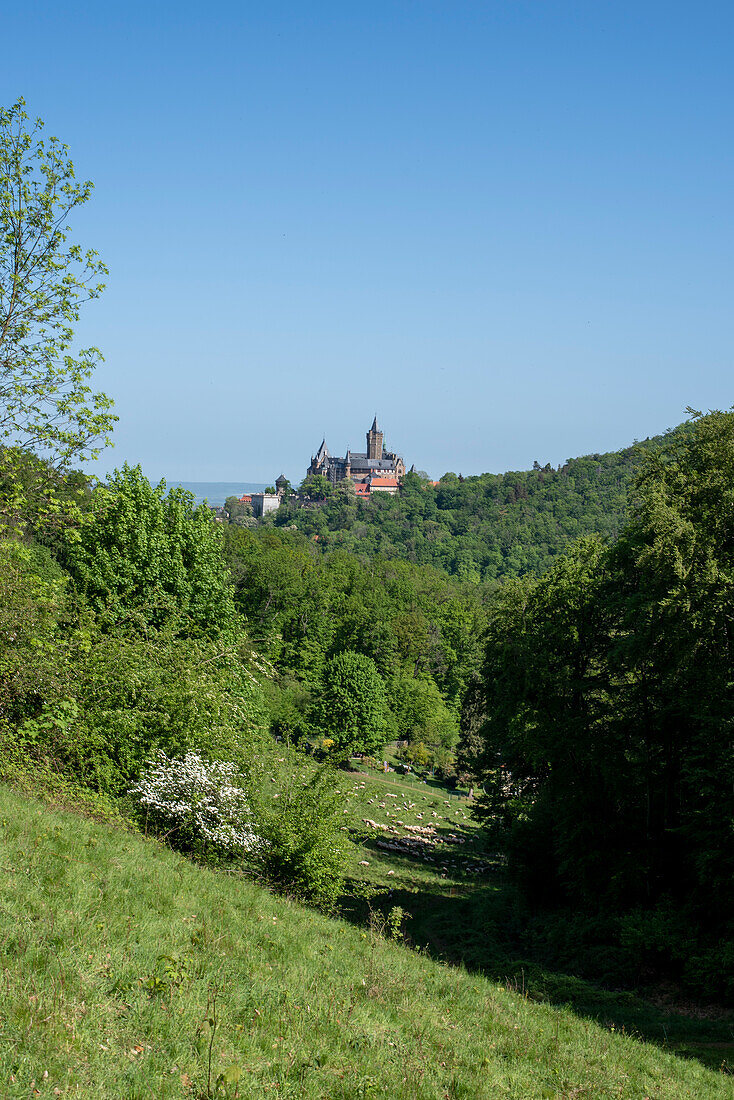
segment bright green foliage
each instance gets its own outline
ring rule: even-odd
[[[27,541],[33,538],[57,549],[67,539],[76,537],[75,533],[89,509],[92,483],[92,479],[79,472],[58,469],[48,458],[42,458],[28,450],[7,447],[0,450],[0,529],[10,537],[21,537]]]
[[[102,630],[89,609],[79,606],[67,577],[45,549],[0,541],[0,740],[0,763],[9,760],[60,770],[97,790],[121,795],[137,777],[143,761],[159,748],[170,754],[195,751],[217,760],[232,760],[245,767],[264,738],[265,715],[260,682],[266,670],[244,635],[233,630],[218,638],[177,636],[175,629],[159,631],[115,628]]]
[[[278,889],[307,900],[323,909],[333,909],[344,889],[345,876],[349,870],[353,848],[344,830],[343,797],[337,785],[337,773],[328,766],[314,767],[311,762],[284,748],[276,757],[273,752],[261,754],[251,767],[249,789],[256,830],[263,842],[254,854],[253,863],[256,870]]]
[[[236,604],[246,615],[253,635],[280,669],[312,685],[320,683],[325,662],[336,653],[349,648],[373,659],[392,696],[391,679],[397,674],[432,678],[451,712],[459,708],[461,697],[479,664],[487,593],[471,585],[463,585],[430,567],[377,559],[368,563],[340,549],[323,554],[299,532],[272,530],[244,531],[226,527],[225,546],[234,584]]]
[[[220,641],[172,638],[161,632],[152,635],[107,633],[79,636],[78,629],[69,636],[57,631],[51,649],[29,653],[26,680],[17,672],[0,699],[7,718],[2,751],[14,759],[57,768],[95,790],[121,796],[137,778],[143,764],[158,748],[174,756],[196,751],[214,760],[233,760],[245,768],[264,741],[265,714],[256,659],[244,639],[222,651]]]
[[[116,418],[110,414],[111,401],[103,394],[93,392],[87,383],[101,355],[94,347],[72,353],[74,330],[82,303],[98,296],[104,288],[99,280],[107,272],[95,253],[68,243],[70,215],[92,195],[91,182],[77,182],[67,148],[54,137],[43,141],[41,120],[29,124],[22,99],[9,108],[0,110],[0,445],[32,448],[64,464],[71,458],[100,451]]]
[[[220,639],[171,637],[164,632],[150,634],[107,632],[98,637],[79,670],[75,690],[84,720],[64,749],[67,766],[97,789],[122,794],[138,775],[143,762],[159,748],[174,756],[196,751],[210,759],[232,761],[245,768],[263,742],[265,719],[257,658],[244,638],[230,640],[224,650]]]
[[[394,679],[391,686],[390,703],[394,717],[397,737],[411,741],[421,741],[434,747],[454,748],[458,737],[458,723],[446,706],[434,681],[424,676],[416,677],[401,675]]]
[[[44,706],[64,699],[76,648],[64,624],[73,616],[68,601],[68,580],[44,548],[30,548],[12,540],[0,540],[0,735],[7,737],[8,730],[38,715]]]
[[[405,755],[406,759],[419,767],[425,767],[429,765],[431,761],[431,754],[422,740],[417,740],[409,745]]]
[[[126,466],[116,471],[106,487],[98,489],[93,500],[93,521],[82,528],[80,540],[69,545],[68,564],[81,589],[107,622],[159,628],[166,624],[182,634],[204,633],[214,637],[232,625],[234,610],[221,545],[221,530],[206,507],[195,508],[192,495],[176,487],[165,494],[165,481],[153,488],[138,468]]]
[[[479,665],[487,592],[473,585],[462,584],[429,567],[378,559],[368,563],[340,549],[325,554],[298,532],[273,530],[246,531],[225,527],[225,545],[234,583],[236,605],[246,614],[250,631],[281,674],[269,693],[273,731],[296,741],[325,732],[320,723],[321,708],[309,707],[309,697],[318,697],[327,661],[347,649],[371,658],[384,681],[389,707],[398,725],[390,721],[384,738],[418,736],[430,743],[432,760],[440,749],[441,763],[447,766],[456,737],[461,697]]]
[[[356,753],[375,754],[382,749],[387,738],[387,709],[384,683],[373,661],[359,652],[345,651],[332,658],[325,668],[322,693],[318,703],[320,729],[334,742],[334,752],[341,758]]]

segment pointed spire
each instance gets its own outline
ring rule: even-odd
[[[372,426],[370,430],[373,432],[375,432],[379,431],[376,414],[375,414]]]

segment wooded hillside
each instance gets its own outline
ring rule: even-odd
[[[614,538],[624,521],[629,484],[642,455],[653,446],[666,446],[671,436],[651,438],[622,450],[570,459],[559,468],[536,464],[532,470],[466,477],[445,473],[437,485],[414,474],[406,475],[399,495],[375,494],[369,502],[357,499],[348,482],[339,483],[324,502],[304,507],[292,504],[279,510],[274,522],[279,526],[294,526],[327,548],[343,548],[368,557],[400,558],[419,564],[431,564],[462,580],[489,581],[545,571],[573,540],[591,534]]]

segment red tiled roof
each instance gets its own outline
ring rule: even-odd
[[[251,503],[252,501],[252,496],[248,494],[244,494],[239,498],[240,502],[247,503]]]
[[[399,483],[396,478],[388,477],[374,477],[370,479],[370,484],[372,488],[393,487],[398,487]]]

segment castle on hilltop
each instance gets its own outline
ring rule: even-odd
[[[399,484],[405,473],[405,465],[402,457],[383,448],[384,437],[375,417],[371,428],[366,435],[367,452],[354,452],[348,449],[344,457],[331,456],[324,439],[307,470],[307,475],[322,475],[334,484],[349,478],[354,482],[358,496],[369,496],[371,492],[382,491],[394,494],[398,492]]]

